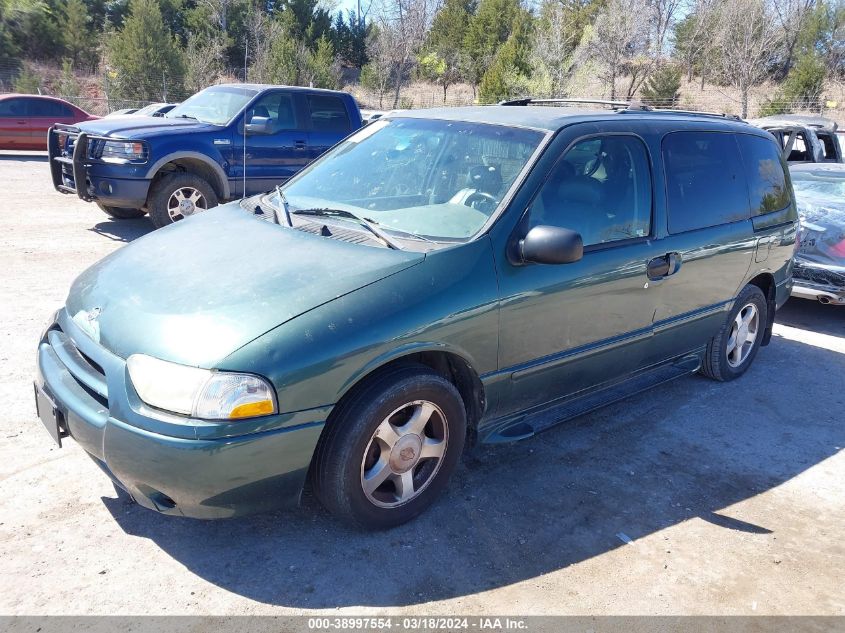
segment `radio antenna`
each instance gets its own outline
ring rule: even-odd
[[[247,135],[246,133],[247,119],[245,115],[243,122],[243,135],[242,139],[243,151],[243,178],[242,199],[246,198],[247,164],[247,145],[246,141]],[[244,70],[244,83],[247,83],[248,57],[248,37],[245,41]],[[249,111],[244,114],[248,115]]]

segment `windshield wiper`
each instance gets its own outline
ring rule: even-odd
[[[180,114],[169,118],[191,119],[194,120],[198,120],[197,117],[185,114]]]
[[[370,231],[390,248],[396,250],[402,250],[402,248],[373,221],[346,210],[326,208],[314,208],[312,209],[300,209],[293,211],[293,215],[306,215],[348,218],[356,221]]]
[[[286,222],[289,227],[293,227],[292,219],[290,214],[288,202],[280,186],[277,183],[275,190],[281,203],[281,210],[283,211]],[[279,217],[279,207],[273,204],[274,214],[277,224],[282,224]]]

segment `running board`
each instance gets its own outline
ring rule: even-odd
[[[640,372],[629,378],[589,392],[583,395],[570,398],[542,409],[520,414],[515,417],[492,423],[493,429],[483,437],[482,443],[503,443],[526,439],[544,430],[677,378],[696,372],[701,367],[701,358],[699,354],[691,354],[666,364]]]

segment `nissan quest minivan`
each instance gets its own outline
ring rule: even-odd
[[[419,514],[443,492],[467,444],[515,441],[643,389],[696,371],[721,382],[741,377],[771,338],[775,310],[789,298],[797,225],[796,205],[780,148],[770,134],[731,117],[633,107],[586,111],[527,99],[500,105],[391,113],[354,133],[283,186],[269,193],[224,205],[136,240],[83,272],[39,341],[35,394],[39,416],[56,442],[72,436],[112,480],[142,505],[163,513],[205,518],[228,517],[297,502],[306,484],[331,512],[367,528],[393,527]]]

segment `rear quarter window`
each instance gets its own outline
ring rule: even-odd
[[[787,178],[785,165],[782,160],[782,154],[776,144],[765,138],[749,135],[738,135],[736,140],[739,144],[745,168],[749,191],[751,215],[761,215],[781,210],[789,206],[791,200]]]
[[[351,131],[351,124],[344,101],[337,97],[321,95],[308,95],[307,97],[312,127],[316,131],[328,132],[347,133]]]
[[[749,217],[748,192],[744,166],[734,134],[719,132],[690,132],[672,132],[663,139],[662,150],[666,179],[668,215],[668,229],[670,233],[677,233],[744,220]]]

